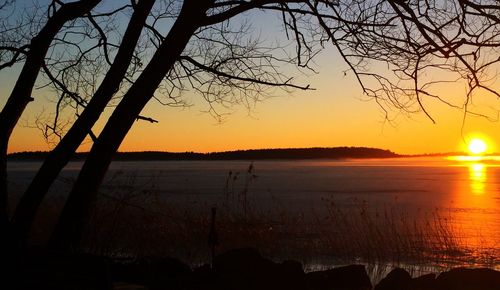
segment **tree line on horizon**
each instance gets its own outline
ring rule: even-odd
[[[435,117],[426,105],[428,101],[438,101],[461,110],[467,115],[483,115],[473,110],[472,101],[477,95],[484,94],[500,97],[489,74],[498,65],[500,42],[500,5],[492,0],[482,2],[463,0],[425,1],[373,0],[335,1],[259,0],[237,1],[211,0],[125,0],[121,1],[83,0],[69,2],[58,0],[38,1],[26,6],[12,0],[0,0],[0,70],[20,69],[0,115],[0,228],[5,255],[13,255],[11,249],[24,249],[29,242],[29,234],[38,210],[50,187],[66,164],[71,160],[81,143],[89,136],[93,144],[69,193],[48,244],[49,248],[71,251],[84,249],[82,238],[89,226],[89,217],[96,203],[98,189],[122,141],[136,121],[157,122],[152,116],[140,115],[143,108],[152,101],[171,106],[186,105],[185,95],[188,91],[202,98],[215,118],[224,116],[226,108],[239,104],[249,108],[277,91],[310,90],[314,87],[295,80],[292,68],[297,72],[316,73],[314,59],[327,45],[333,46],[348,68],[345,73],[355,76],[364,95],[376,101],[389,119],[389,109],[395,109],[401,114],[423,113],[433,122]],[[46,138],[54,145],[14,209],[9,209],[7,158],[9,139],[26,107],[37,98],[36,88],[49,88],[54,91],[54,118],[36,123]],[[251,26],[257,13],[268,13],[282,24],[281,42],[258,37]],[[451,99],[438,94],[438,87],[452,82],[464,87],[464,96]],[[93,127],[99,119],[106,123],[99,132]],[[63,114],[74,116],[70,121],[63,121]],[[112,111],[109,117],[101,116],[104,110]]]
[[[332,159],[355,158],[383,158],[400,157],[405,155],[397,154],[389,150],[365,147],[332,147],[330,148],[318,147],[312,148],[285,148],[257,149],[239,150],[216,152],[201,153],[197,152],[178,152],[156,151],[120,152],[116,152],[113,158],[114,161],[153,160],[237,160],[239,159],[246,160],[279,159]],[[7,156],[9,161],[43,161],[50,152],[36,151],[34,152],[25,152],[11,153]],[[72,160],[84,160],[88,156],[88,152],[80,152],[73,155]]]

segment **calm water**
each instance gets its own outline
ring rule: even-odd
[[[325,199],[344,211],[357,211],[361,206],[372,212],[396,208],[411,216],[423,215],[430,216],[437,212],[451,227],[467,246],[474,248],[488,249],[488,255],[494,255],[493,260],[498,262],[500,253],[500,162],[493,160],[460,161],[441,158],[410,158],[404,159],[325,161],[255,161],[251,172],[258,177],[249,179],[248,169],[250,161],[172,161],[150,162],[116,162],[112,164],[105,188],[117,190],[120,186],[131,185],[126,182],[134,176],[134,187],[153,190],[171,203],[190,207],[194,209],[219,202],[222,198],[231,171],[229,186],[235,191],[248,186],[248,197],[259,207],[264,209],[279,206],[293,212],[326,212]],[[8,164],[12,191],[21,193],[40,163],[19,162]],[[52,195],[64,195],[69,187],[67,180],[75,178],[81,163],[75,162],[68,165],[57,184],[53,188]]]

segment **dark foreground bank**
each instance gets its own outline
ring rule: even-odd
[[[459,268],[438,274],[430,274],[419,277],[411,277],[405,270],[395,269],[391,272],[376,285],[372,285],[364,266],[360,265],[352,265],[320,271],[305,273],[301,263],[296,261],[286,261],[277,263],[263,257],[255,249],[239,249],[227,252],[216,257],[212,266],[204,265],[193,269],[175,259],[169,258],[156,259],[128,260],[111,259],[85,255],[60,255],[52,253],[38,252],[30,255],[13,267],[11,275],[5,279],[3,285],[10,287],[0,289],[63,289],[67,290],[76,289],[194,289],[223,289],[260,290],[264,289],[333,290],[500,290],[500,272],[489,269],[467,269]]]

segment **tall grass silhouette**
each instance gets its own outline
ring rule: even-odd
[[[196,265],[210,261],[211,249],[207,243],[211,224],[211,207],[217,208],[216,228],[218,241],[215,251],[219,253],[233,248],[246,247],[257,247],[264,255],[278,260],[287,259],[301,260],[307,267],[318,267],[336,264],[362,263],[373,265],[379,271],[386,269],[380,265],[447,268],[467,265],[494,267],[500,265],[499,249],[483,249],[465,242],[460,229],[453,223],[452,216],[439,209],[429,212],[410,213],[395,201],[381,208],[374,207],[361,200],[354,202],[358,206],[347,208],[338,206],[332,197],[324,197],[323,202],[324,210],[312,209],[308,212],[292,212],[278,202],[274,202],[271,207],[261,207],[257,199],[252,196],[252,185],[258,178],[252,163],[245,172],[229,172],[221,190],[220,198],[214,203],[200,200],[195,209],[189,205],[171,204],[163,198],[155,184],[161,173],[140,183],[134,174],[126,175],[122,172],[115,173],[104,186],[86,236],[84,251],[116,258],[129,258],[171,256]],[[51,205],[42,212],[42,219],[53,220],[58,205]],[[47,231],[49,227],[45,224],[35,235]]]

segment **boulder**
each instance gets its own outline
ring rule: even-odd
[[[216,290],[217,288],[215,276],[214,272],[210,266],[211,265],[205,264],[195,269],[194,268],[192,278],[193,276],[192,282],[191,280],[190,287],[193,289],[197,289]]]
[[[407,290],[412,279],[411,275],[405,270],[400,268],[395,268],[384,278],[375,286],[374,290]]]
[[[112,274],[113,280],[116,282],[124,282],[139,285],[143,285],[153,290],[158,289],[182,289],[181,286],[187,285],[192,279],[191,270],[189,266],[173,258],[162,258],[158,259],[141,259],[126,263],[117,263],[113,265]]]
[[[349,266],[339,267],[323,271],[319,271],[308,273],[306,275],[307,290],[367,290],[372,289],[370,279],[363,265],[351,265]]]
[[[149,268],[150,271],[148,277],[148,285],[150,290],[171,289],[186,289],[187,285],[191,282],[192,278],[192,272],[190,267],[176,259],[172,258],[164,258],[152,261]]]
[[[31,255],[25,259],[14,280],[11,289],[20,289],[27,290],[31,289],[76,290],[107,290],[112,288],[112,285],[108,269],[110,263],[108,259],[84,254],[72,254],[44,251]]]
[[[473,269],[457,268],[440,274],[436,280],[437,289],[442,290],[500,290],[500,272],[491,269],[481,268]]]
[[[274,276],[275,286],[280,287],[275,289],[294,289],[301,290],[305,289],[305,275],[302,263],[296,261],[290,260],[286,260],[280,264],[276,264]]]
[[[146,285],[148,280],[147,276],[149,265],[149,261],[142,259],[134,260],[125,261],[119,260],[112,264],[111,273],[113,282],[123,282],[133,284],[142,285]]]
[[[232,250],[218,256],[214,260],[213,269],[218,289],[264,290],[267,289],[271,290],[281,289],[300,290],[304,289],[304,274],[301,263],[293,261],[286,261],[282,263],[276,263],[268,259],[262,257],[255,249],[250,248]]]
[[[416,278],[413,278],[409,285],[408,289],[411,290],[432,290],[436,289],[436,275],[432,273],[424,275]]]

